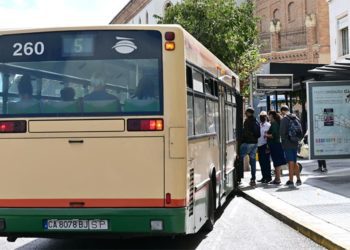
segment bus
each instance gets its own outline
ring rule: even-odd
[[[0,213],[0,235],[13,242],[17,237],[102,236],[123,234],[148,235],[180,235],[197,233],[202,227],[211,230],[215,221],[215,213],[235,189],[235,163],[237,147],[237,135],[242,117],[242,102],[237,75],[179,25],[110,25],[108,26],[56,28],[2,31],[0,37],[0,146],[1,150]]]

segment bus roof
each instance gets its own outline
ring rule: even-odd
[[[237,75],[210,51],[190,34],[184,29],[185,41],[185,52],[186,60],[193,64],[198,66],[204,69],[213,75],[214,75],[227,84],[233,87],[239,92],[239,79]]]

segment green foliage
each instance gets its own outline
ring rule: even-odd
[[[254,15],[254,5],[250,0],[238,6],[235,0],[183,0],[183,2],[174,5],[168,8],[164,17],[155,16],[160,24],[179,24],[183,27],[227,65],[236,72],[240,77],[243,89],[248,80],[250,73],[254,71],[260,64],[260,60],[258,40],[257,19]]]

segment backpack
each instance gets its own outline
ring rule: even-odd
[[[289,115],[287,117],[288,121],[289,119],[288,130],[288,137],[291,142],[299,142],[303,137],[302,127],[300,122],[298,118],[297,117],[293,117]]]
[[[260,123],[255,119],[254,120],[255,122],[253,126],[253,134],[255,138],[259,138],[261,135],[260,127]]]

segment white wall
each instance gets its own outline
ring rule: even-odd
[[[348,0],[329,0],[329,9],[330,31],[330,35],[331,57],[331,61],[333,62],[336,60],[341,58],[340,54],[341,52],[341,44],[338,20],[345,16],[348,16],[347,21],[347,25],[350,31],[350,1]],[[350,32],[349,34],[349,42],[350,40]]]
[[[164,14],[164,8],[169,1],[173,4],[178,3],[176,2],[181,2],[181,0],[152,0],[147,6],[136,15],[133,19],[128,22],[130,24],[139,24],[139,20],[141,20],[141,24],[146,24],[146,12],[148,12],[149,21],[148,24],[156,24],[158,20],[153,17],[154,14],[161,16],[165,15]]]

